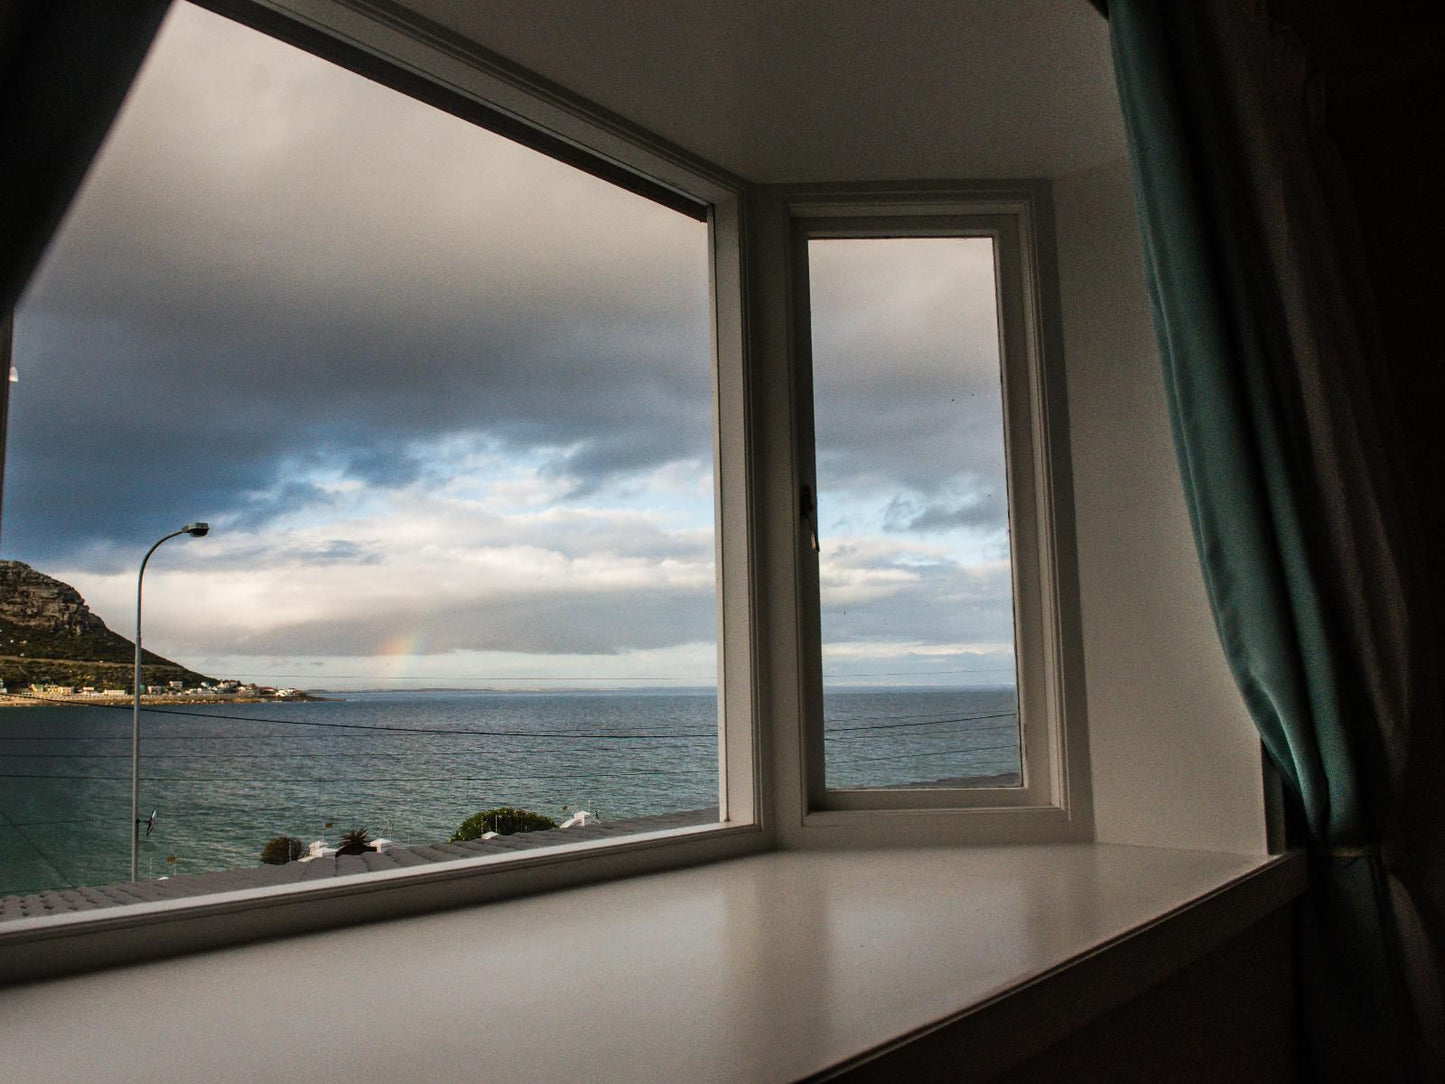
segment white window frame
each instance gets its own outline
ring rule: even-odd
[[[836,844],[839,833],[865,841],[1021,841],[1079,840],[1092,838],[1080,629],[1063,365],[1053,249],[1050,190],[1046,181],[806,187],[785,190],[788,230],[797,507],[801,516],[808,492],[815,494],[808,241],[828,238],[989,237],[994,247],[1004,412],[1022,765],[1021,786],[990,788],[844,789],[826,786],[823,743],[823,693],[818,568],[810,523],[800,522],[795,533],[796,619],[799,667],[797,756],[779,794],[779,807],[796,812],[782,827],[788,842]]]
[[[367,74],[368,65],[459,97],[599,164],[599,173],[640,178],[640,189],[665,189],[705,206],[710,230],[713,309],[721,823],[710,825],[310,883],[0,924],[0,984],[252,940],[481,902],[718,860],[780,847],[1086,840],[1092,835],[1066,415],[1049,192],[1047,183],[751,186],[431,23],[364,0],[198,0],[202,5]],[[1022,303],[1005,321],[1026,343],[1025,423],[1035,447],[1030,474],[1037,529],[1040,669],[1029,674],[1030,735],[1042,709],[1046,764],[1030,758],[1025,804],[996,801],[999,791],[924,792],[923,807],[836,800],[809,787],[809,730],[821,726],[816,587],[803,589],[805,529],[798,515],[800,478],[811,478],[811,425],[800,420],[796,341],[794,231],[832,219],[998,217],[997,229],[1017,238],[1019,251],[1006,272]]]
[[[751,453],[749,352],[745,327],[746,196],[744,183],[434,25],[351,0],[194,0],[205,7],[385,83],[427,84],[498,119],[498,128],[536,132],[538,142],[625,185],[632,176],[640,192],[673,193],[705,208],[709,230],[713,353],[713,439],[719,728],[719,823],[531,850],[514,856],[490,857],[154,903],[144,903],[0,924],[0,984],[340,925],[527,894],[582,883],[728,858],[769,848],[774,840],[763,824],[757,702]]]

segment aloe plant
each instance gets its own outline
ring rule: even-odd
[[[348,831],[342,835],[337,851],[337,855],[359,855],[373,849],[371,845],[372,839],[364,827],[359,827]]]

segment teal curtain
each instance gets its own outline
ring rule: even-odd
[[[1425,733],[1439,749],[1438,689],[1418,664],[1429,622],[1417,600],[1420,548],[1410,534],[1410,484],[1387,453],[1387,398],[1372,387],[1368,307],[1349,264],[1348,240],[1318,179],[1318,145],[1310,141],[1298,58],[1258,5],[1111,0],[1107,14],[1134,179],[1146,271],[1183,487],[1215,623],[1234,677],[1287,792],[1295,840],[1309,851],[1311,888],[1300,909],[1298,968],[1304,1068],[1311,1079],[1351,1081],[1445,1079],[1439,1060],[1441,962],[1438,824],[1426,844],[1402,816],[1424,781],[1404,764]]]

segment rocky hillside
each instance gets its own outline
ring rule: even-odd
[[[7,688],[19,689],[33,682],[130,689],[134,657],[134,642],[110,630],[73,587],[15,561],[0,561],[0,679]],[[191,686],[209,678],[146,650],[144,654],[145,678],[149,684],[181,679]]]

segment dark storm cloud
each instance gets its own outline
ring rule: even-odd
[[[319,472],[387,488],[409,485],[436,468],[424,451],[449,435],[485,436],[504,450],[541,457],[585,493],[619,474],[710,454],[706,237],[704,227],[318,62],[227,23],[179,4],[113,135],[19,313],[5,514],[6,549],[42,558],[133,545],[173,522],[200,517],[254,524],[327,497],[311,480]]]
[[[1003,478],[1003,442],[991,245],[986,239],[815,240],[809,248],[816,431],[820,489],[906,491],[929,498]]]
[[[657,424],[627,432],[615,432],[584,439],[554,462],[550,471],[579,480],[573,495],[584,496],[594,491],[598,482],[631,472],[643,471],[660,463],[702,457],[707,453],[697,445],[696,433],[681,426],[669,428],[659,420]]]
[[[1007,499],[1002,487],[983,488],[991,483],[982,480],[975,491],[960,499],[926,502],[899,495],[889,502],[884,515],[884,530],[896,533],[925,533],[947,531],[963,527],[984,530],[1001,531],[1007,528]]]
[[[707,473],[711,446],[707,237],[702,226],[308,58],[275,59],[289,50],[185,5],[174,5],[161,43],[18,315],[5,511],[5,555],[87,572],[125,614],[137,556],[161,533],[198,518],[219,526],[206,543],[167,550],[166,570],[189,571],[215,601],[186,627],[185,650],[263,656],[386,654],[405,631],[419,654],[493,650],[609,654],[706,642],[714,636],[713,539],[705,524],[660,509],[654,518],[596,494],[629,497],[649,470],[685,462]],[[933,261],[889,257],[828,270],[826,252],[814,260],[819,481],[846,494],[838,515],[884,517],[853,532],[1003,531],[1002,446],[988,253],[966,246]],[[960,643],[1009,640],[1008,575],[964,567],[891,538],[876,551],[828,549],[830,565],[867,583],[862,593],[824,580],[824,608],[840,642]],[[494,508],[444,489],[459,464],[498,461],[513,490]]]
[[[337,466],[343,476],[386,488],[399,488],[415,483],[428,474],[429,463],[416,449],[405,446],[400,440],[383,438],[371,446],[362,448],[346,447],[337,456]]]

